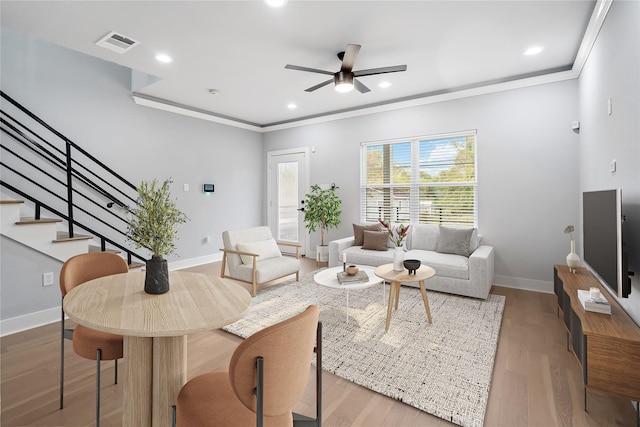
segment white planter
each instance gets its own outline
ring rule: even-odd
[[[328,262],[329,250],[328,245],[317,245],[316,248],[316,258],[317,262]]]

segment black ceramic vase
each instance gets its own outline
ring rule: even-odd
[[[154,256],[151,259],[146,261],[145,292],[151,294],[162,294],[169,291],[169,280],[167,260],[163,258]]]

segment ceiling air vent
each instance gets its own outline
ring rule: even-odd
[[[96,45],[118,53],[122,54],[126,52],[141,43],[130,38],[112,31],[97,42],[95,43]]]

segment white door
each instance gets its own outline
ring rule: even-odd
[[[267,153],[268,185],[268,223],[276,240],[301,245],[300,254],[306,255],[307,235],[303,219],[304,197],[308,188],[308,149],[295,149],[271,152]],[[283,253],[295,253],[295,248],[284,246],[280,248]]]

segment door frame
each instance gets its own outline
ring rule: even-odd
[[[267,206],[267,223],[275,237],[276,225],[276,217],[273,213],[272,207],[274,198],[273,189],[272,174],[271,169],[273,158],[279,156],[295,154],[303,154],[304,162],[304,176],[299,176],[299,179],[302,179],[302,186],[308,191],[310,184],[310,154],[311,150],[307,147],[295,148],[270,151],[267,152],[267,198],[266,202]],[[304,255],[309,252],[308,248],[309,240],[309,233],[303,233],[300,237],[300,244],[302,245],[302,249],[301,253]]]

